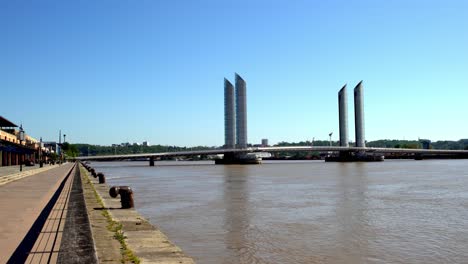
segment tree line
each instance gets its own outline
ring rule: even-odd
[[[124,146],[106,146],[87,144],[74,144],[64,143],[63,148],[68,157],[84,156],[109,155],[137,154],[139,153],[150,153],[167,152],[205,150],[216,149],[221,147],[198,146],[194,147],[186,147],[163,145],[157,145],[145,146],[136,144]],[[405,148],[418,149],[423,148],[422,142],[417,140],[396,140],[385,139],[366,142],[366,146],[370,147],[389,148]],[[449,140],[431,142],[429,147],[433,149],[468,150],[468,139],[461,139],[457,141],[447,141]],[[330,144],[333,146],[339,146],[339,141],[317,140],[316,141],[284,142],[280,142],[273,146],[329,146]],[[286,156],[289,154],[296,156],[313,156],[317,153],[288,153],[286,152],[281,155]],[[350,146],[354,146],[354,143],[350,141]]]

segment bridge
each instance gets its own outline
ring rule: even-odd
[[[468,150],[453,150],[431,149],[418,149],[396,148],[384,148],[362,147],[321,146],[282,146],[280,147],[255,147],[240,149],[216,149],[210,150],[188,151],[171,152],[149,153],[118,155],[87,156],[77,157],[77,160],[85,161],[89,160],[102,161],[108,161],[134,159],[141,159],[146,158],[150,160],[150,162],[156,158],[207,155],[232,154],[253,154],[283,152],[315,152],[326,153],[355,152],[370,153],[368,154],[380,155],[390,153],[424,154],[427,155],[466,155],[468,158]]]
[[[356,142],[354,147],[349,146],[348,131],[347,94],[346,84],[338,91],[339,123],[339,127],[340,139],[339,146],[313,146],[261,147],[247,147],[247,114],[246,91],[246,82],[237,74],[235,74],[235,87],[225,77],[224,84],[225,144],[223,148],[208,150],[155,153],[132,154],[124,155],[89,156],[77,157],[76,160],[114,160],[137,159],[147,158],[150,162],[150,166],[154,166],[154,160],[158,158],[165,157],[208,155],[216,155],[223,154],[223,159],[216,159],[216,164],[255,164],[260,163],[262,156],[265,157],[265,153],[284,152],[319,152],[329,154],[325,161],[383,161],[384,155],[389,153],[396,154],[400,154],[404,153],[416,155],[416,159],[422,158],[422,155],[455,155],[458,157],[468,158],[468,150],[413,149],[397,148],[374,148],[365,146],[364,109],[363,88],[362,81],[358,83],[354,89],[355,131]]]

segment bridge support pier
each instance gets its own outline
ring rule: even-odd
[[[215,164],[220,165],[241,164],[260,164],[262,159],[258,157],[246,155],[246,154],[225,153],[223,158],[221,159],[217,159],[215,160]]]
[[[149,166],[154,166],[155,162],[154,164],[154,157],[150,157],[149,160]]]

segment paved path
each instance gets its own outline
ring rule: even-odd
[[[0,186],[8,183],[14,181],[40,173],[60,166],[61,165],[49,165],[41,168],[38,166],[33,166],[24,168],[20,173],[19,168],[19,166],[0,167]]]
[[[47,233],[54,233],[56,234],[60,232],[60,220],[66,207],[67,196],[73,172],[67,181],[63,181],[74,164],[65,164],[56,168],[8,183],[0,186],[0,263],[6,263],[13,254],[21,257],[21,251],[31,252],[34,254],[43,253],[40,245],[43,241],[47,241],[42,248],[44,249],[52,245],[52,251],[54,251],[54,244],[60,245],[57,236],[51,238]],[[32,263],[44,263],[40,257],[35,259],[30,256],[27,262]],[[50,213],[45,214],[47,208]],[[55,203],[55,199],[60,202]],[[43,259],[49,259],[48,256]]]
[[[19,165],[15,165],[13,166],[1,166],[0,169],[0,176],[3,176],[18,173],[20,172],[20,167]],[[22,167],[22,171],[24,172],[38,169],[40,168],[39,164],[37,164],[33,166],[27,166],[23,165]],[[43,168],[50,167],[54,166],[53,165],[47,164],[43,164]]]

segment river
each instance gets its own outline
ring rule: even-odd
[[[316,161],[265,162],[261,165],[213,165],[210,161],[188,162],[175,161],[157,162],[155,167],[149,167],[147,162],[92,162],[92,166],[105,173],[108,183],[114,185],[130,185],[134,190],[135,205],[138,211],[161,230],[198,263],[226,264],[251,263],[468,263],[468,160],[388,160],[384,162],[364,163],[339,163]]]

